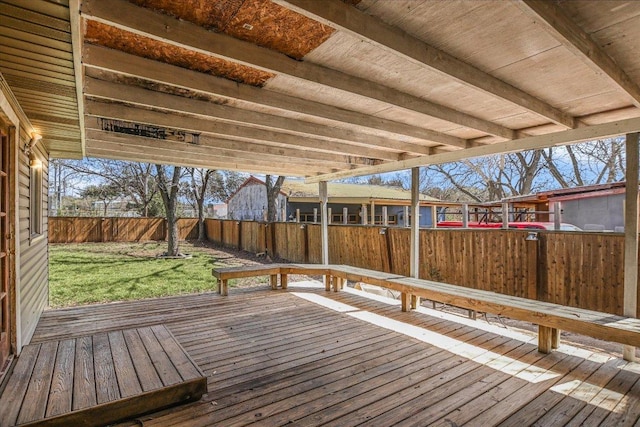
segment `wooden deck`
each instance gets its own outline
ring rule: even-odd
[[[0,399],[0,426],[98,426],[120,421],[182,403],[198,400],[206,391],[206,380],[202,373],[163,324],[147,327],[96,333],[92,335],[54,340],[31,344],[25,347]]]
[[[353,291],[334,293],[323,289],[292,286],[286,291],[261,288],[237,289],[227,297],[209,294],[75,308],[46,312],[37,328],[35,342],[69,338],[131,327],[165,324],[208,377],[208,393],[198,402],[158,412],[121,425],[169,426],[314,425],[343,426],[363,425],[370,426],[538,425],[635,425],[640,415],[640,366],[602,352],[562,344],[558,352],[546,355],[537,352],[535,337],[495,327],[453,316],[428,314],[428,309],[403,314],[396,305],[365,297]]]

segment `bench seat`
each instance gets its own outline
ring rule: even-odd
[[[396,274],[343,265],[301,264],[273,264],[215,269],[212,274],[220,281],[219,292],[227,296],[227,279],[265,275],[271,275],[271,288],[276,289],[277,278],[279,274],[282,288],[287,289],[287,274],[320,275],[324,276],[326,290],[339,291],[344,285],[345,281],[363,282],[401,292],[402,297],[402,308],[404,312],[416,307],[418,298],[423,298],[470,310],[500,315],[517,320],[526,321],[538,325],[539,352],[548,353],[559,345],[560,329],[596,338],[636,347],[640,347],[640,319],[620,316],[589,310],[540,301],[421,279],[406,277]]]

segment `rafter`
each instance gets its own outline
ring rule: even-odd
[[[301,137],[291,134],[281,133],[265,129],[251,128],[188,116],[181,116],[171,113],[153,111],[120,104],[112,104],[89,101],[86,104],[86,113],[93,116],[154,125],[170,128],[187,130],[202,133],[206,133],[226,138],[238,139],[250,142],[257,142],[295,148],[301,148],[323,152],[362,156],[364,152],[369,157],[390,160],[398,160],[399,156],[393,153],[354,146],[341,142]]]
[[[429,147],[398,141],[391,140],[377,136],[364,134],[353,130],[325,127],[314,123],[222,105],[144,89],[140,87],[129,86],[88,78],[85,85],[85,94],[88,96],[121,101],[148,107],[154,107],[177,113],[197,115],[204,118],[215,119],[219,121],[281,132],[297,134],[305,138],[325,138],[340,142],[344,141],[361,146],[365,148],[404,151],[416,154],[429,154]],[[398,156],[390,153],[388,160]]]
[[[391,162],[376,166],[362,168],[357,171],[343,171],[306,179],[307,184],[355,176],[359,176],[403,170],[415,167],[459,161],[463,159],[505,153],[546,148],[554,146],[567,145],[585,141],[618,136],[624,134],[640,131],[640,117],[607,123],[536,136],[532,136],[513,141],[508,141],[452,152],[420,157],[396,162]]]
[[[207,164],[223,165],[227,164],[234,165],[239,169],[244,165],[251,167],[261,166],[282,174],[292,173],[289,171],[306,171],[305,174],[314,173],[321,171],[329,172],[336,169],[306,160],[284,159],[280,158],[280,166],[276,166],[272,156],[247,153],[221,149],[212,150],[211,147],[190,144],[185,142],[162,140],[89,129],[87,133],[87,147],[88,155],[95,155],[98,151],[103,152],[109,151],[126,153],[130,155],[135,155],[137,161],[142,161],[153,163],[164,160],[171,160],[187,165],[196,162],[200,165]]]
[[[640,108],[640,86],[629,77],[623,69],[619,67],[611,57],[584,31],[567,16],[559,5],[554,2],[539,0],[518,0],[517,5],[528,15],[536,19],[536,23],[544,27],[554,38],[578,57],[598,74],[606,76],[612,83],[628,95],[635,106]]]
[[[285,112],[289,115],[292,113],[305,119],[322,120],[335,127],[361,130],[365,132],[377,134],[388,139],[418,143],[421,139],[426,143],[432,142],[458,148],[466,148],[472,145],[466,140],[431,130],[332,106],[248,85],[240,85],[227,79],[212,76],[95,45],[87,44],[84,49],[84,63],[86,67],[143,79],[148,81],[190,90],[219,97],[247,108],[267,109],[275,114]]]
[[[463,84],[480,90],[488,94],[501,98],[568,128],[575,128],[574,118],[535,97],[436,48],[404,32],[385,23],[379,19],[361,12],[357,9],[339,0],[272,0],[275,2],[315,20],[349,33],[360,39],[371,42],[393,54],[401,56],[417,64],[428,67]]]
[[[367,159],[339,154],[334,154],[291,148],[276,147],[269,145],[253,143],[204,135],[200,135],[197,146],[185,145],[184,148],[200,150],[199,154],[207,154],[207,149],[218,155],[222,153],[235,153],[239,155],[246,153],[256,159],[265,159],[265,156],[274,161],[282,160],[286,162],[292,162],[311,165],[317,164],[335,168],[347,168],[358,165],[374,165],[379,163]],[[98,139],[95,135],[109,134],[103,130],[99,119],[95,117],[87,117],[87,131],[92,139]],[[153,152],[149,152],[148,156],[153,156]],[[119,136],[118,134],[110,134]]]
[[[453,123],[507,139],[513,139],[517,136],[514,130],[411,95],[376,83],[307,62],[300,62],[268,49],[219,33],[210,32],[199,26],[135,6],[123,0],[84,0],[82,8],[82,16],[140,35],[187,49],[239,63],[270,72],[289,76],[383,102]]]

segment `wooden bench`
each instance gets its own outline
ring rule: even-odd
[[[282,288],[286,290],[287,274],[324,275],[326,291],[342,289],[346,281],[363,282],[401,292],[402,311],[408,311],[418,305],[418,298],[423,298],[470,310],[489,313],[538,324],[538,347],[540,352],[547,353],[559,346],[560,330],[564,330],[622,344],[640,347],[640,319],[626,317],[507,295],[438,282],[406,277],[395,274],[342,265],[294,264],[280,264],[247,270],[218,269],[214,269],[214,276],[221,278],[249,277],[252,271],[261,273],[256,275],[281,275]],[[225,288],[226,296],[226,283],[221,283]],[[275,280],[272,276],[272,288]]]
[[[258,265],[254,265],[220,268],[214,268],[212,271],[213,276],[217,279],[218,293],[224,296],[228,296],[228,280],[232,279],[241,278],[253,277],[266,275],[270,276],[270,282],[272,289],[277,289],[277,277],[280,273],[282,265],[280,264],[260,264]],[[283,289],[287,288],[286,280],[284,283],[281,283]]]

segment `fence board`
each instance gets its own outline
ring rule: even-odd
[[[420,231],[421,248],[419,277],[481,289],[622,315],[623,295],[624,237],[620,234],[577,232],[537,232],[537,240],[525,240],[529,232],[521,230],[463,230],[425,229]],[[316,224],[278,223],[268,224],[227,220],[206,219],[207,237],[215,243],[256,253],[267,250],[270,255],[293,262],[321,263],[320,226]],[[331,225],[329,229],[329,251],[330,263],[351,265],[409,276],[409,257],[410,229],[389,226],[382,235],[380,227]],[[50,217],[49,222],[49,241],[53,243],[165,240],[164,219],[116,218],[78,218]],[[180,226],[180,238],[197,236],[197,219],[183,219]]]

